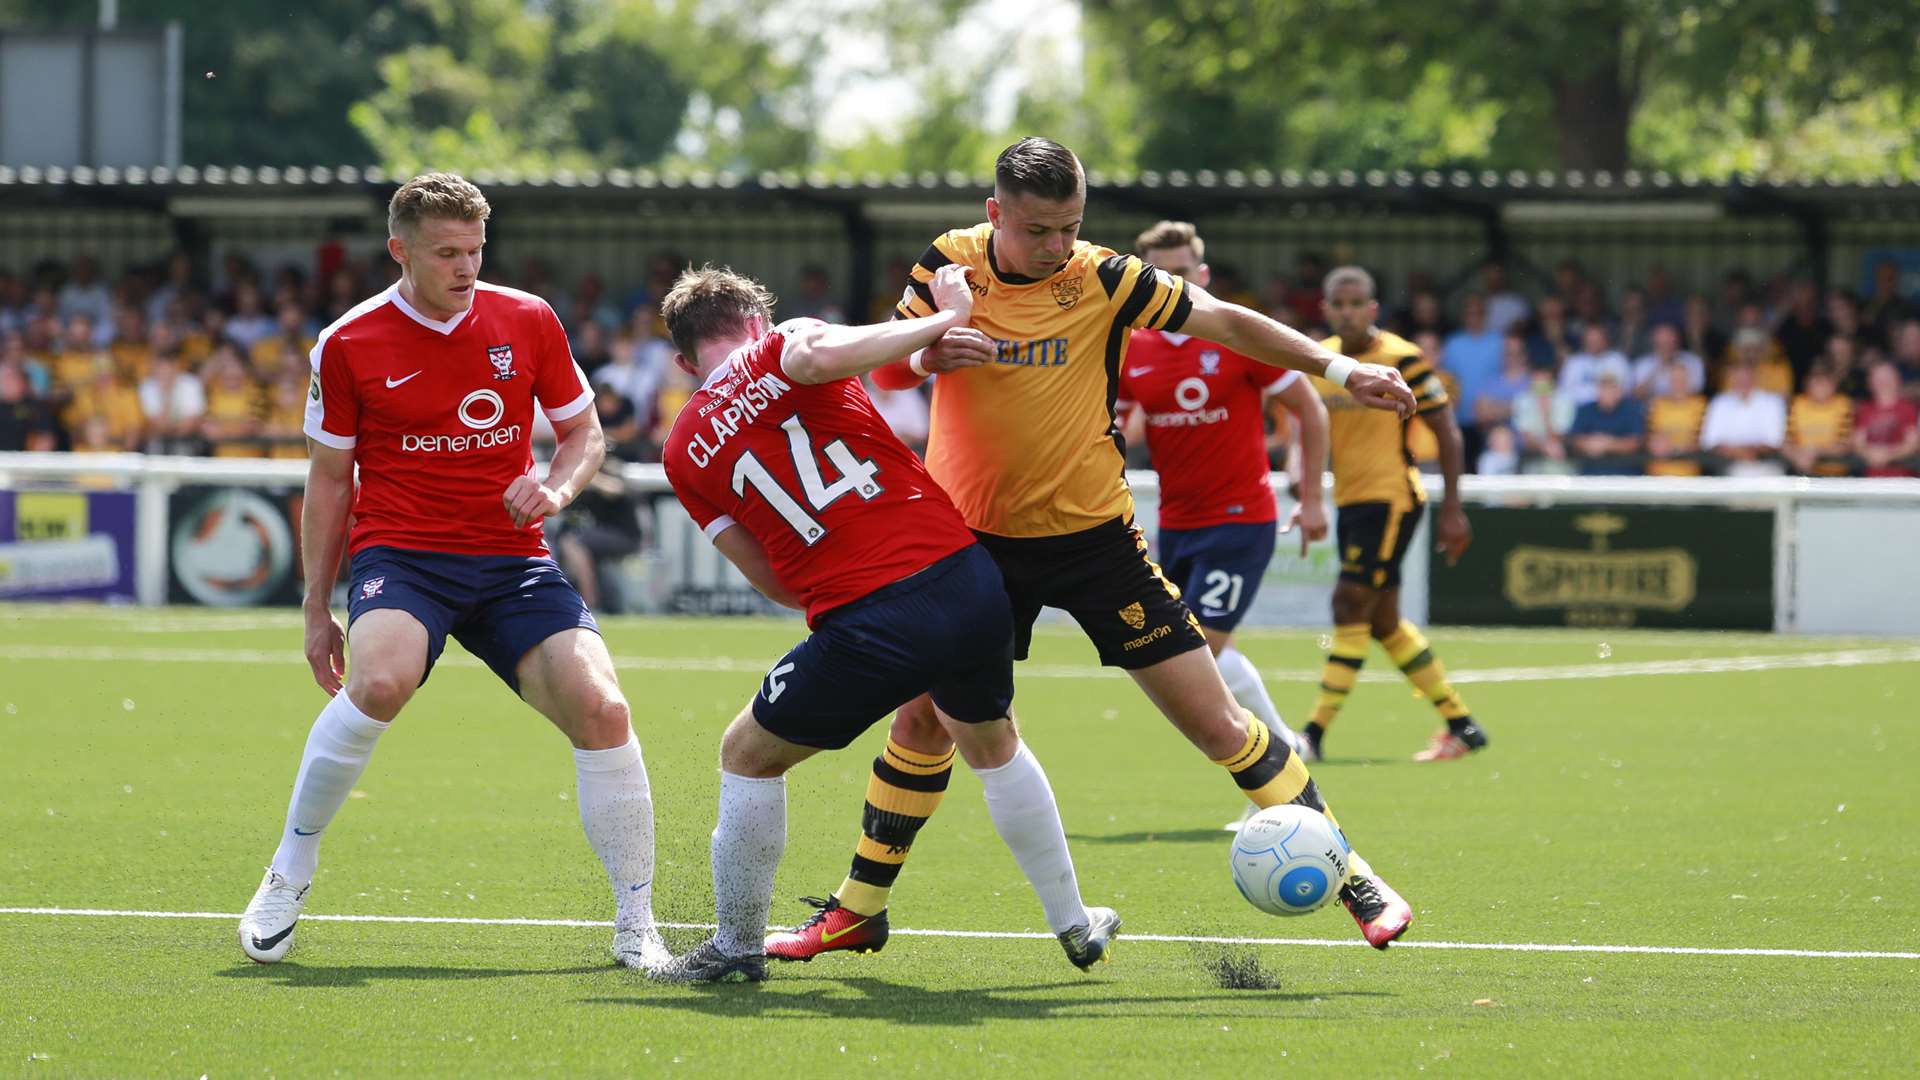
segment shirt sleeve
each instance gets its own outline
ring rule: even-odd
[[[541,301],[539,313],[540,336],[534,394],[548,420],[556,424],[574,417],[592,406],[594,394],[586,376],[572,356],[565,330],[550,306]]]
[[[735,523],[733,518],[714,506],[701,495],[693,484],[685,480],[677,466],[678,453],[670,452],[663,463],[672,490],[693,521],[699,526],[706,537],[711,540],[726,528]]]
[[[1416,412],[1422,414],[1432,412],[1451,404],[1444,384],[1431,361],[1421,353],[1416,352],[1398,359],[1398,367],[1416,399]]]
[[[318,443],[339,450],[351,449],[356,445],[359,402],[342,343],[337,336],[328,336],[315,345],[310,354],[311,375],[303,427],[304,433]]]
[[[1192,304],[1184,279],[1166,274],[1133,255],[1111,254],[1096,265],[1096,275],[1109,304],[1115,308],[1118,322],[1136,328],[1151,328],[1178,333],[1191,311]]]
[[[955,261],[951,249],[950,233],[938,238],[929,245],[910,270],[908,283],[894,311],[894,319],[905,319],[925,317],[934,314],[939,310],[929,285],[938,270]]]

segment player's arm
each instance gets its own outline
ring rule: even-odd
[[[1459,489],[1459,480],[1464,470],[1464,441],[1451,403],[1444,403],[1420,414],[1435,438],[1443,480],[1443,500],[1435,521],[1436,550],[1443,554],[1450,566],[1455,564],[1471,543],[1472,531],[1464,511]]]
[[[301,512],[301,550],[305,583],[303,610],[305,626],[305,653],[317,684],[331,696],[341,691],[345,674],[344,632],[330,612],[331,595],[346,539],[346,527],[354,492],[354,450],[334,448],[309,438],[310,465]]]
[[[1359,362],[1331,351],[1300,332],[1249,308],[1214,298],[1203,289],[1189,282],[1184,287],[1192,308],[1178,331],[1213,341],[1262,362],[1321,376],[1346,389],[1356,400],[1371,407],[1396,410],[1402,417],[1411,415],[1415,408],[1414,397],[1397,370],[1389,366]]]
[[[1129,446],[1138,445],[1145,439],[1147,430],[1146,410],[1139,403],[1123,401],[1116,404],[1121,416],[1122,437]]]
[[[812,324],[791,333],[780,358],[783,370],[799,384],[818,384],[866,374],[930,346],[950,330],[965,326],[971,316],[973,297],[967,282],[967,267],[951,263],[937,271],[928,286],[937,308],[931,314],[864,326]],[[960,366],[971,366],[981,361],[970,358]]]
[[[1297,458],[1298,499],[1285,532],[1297,524],[1301,529],[1301,547],[1303,558],[1309,544],[1327,536],[1328,524],[1324,505],[1323,480],[1330,442],[1328,414],[1319,395],[1306,378],[1289,376],[1290,383],[1275,395],[1294,417],[1300,451]]]
[[[714,545],[748,580],[758,591],[777,604],[794,609],[804,609],[804,602],[780,582],[763,548],[747,529],[735,523],[720,531],[713,539]]]
[[[605,459],[605,437],[596,409],[590,407],[552,424],[558,442],[544,481],[536,481],[531,473],[516,478],[504,492],[503,501],[517,528],[556,514],[572,502],[592,481]]]
[[[933,375],[991,362],[995,358],[996,346],[992,338],[969,326],[957,326],[939,335],[932,343],[920,349],[902,354],[873,371],[874,384],[883,389],[896,391],[916,388]],[[908,286],[894,312],[894,320],[907,320],[927,316],[942,307],[932,289],[933,279],[942,268],[956,264],[951,252],[942,248],[942,240],[935,240],[912,269]]]

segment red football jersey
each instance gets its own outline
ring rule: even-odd
[[[663,449],[663,465],[677,497],[710,539],[737,523],[761,543],[781,584],[803,599],[810,626],[823,613],[906,577],[975,542],[959,513],[916,456],[893,433],[875,409],[857,378],[806,386],[787,377],[781,362],[787,334],[806,320],[794,320],[734,352],[691,397],[678,416]]]
[[[1122,405],[1144,408],[1149,449],[1161,482],[1160,526],[1187,530],[1231,522],[1262,523],[1278,519],[1265,448],[1263,395],[1283,389],[1299,373],[1268,366],[1209,341],[1147,329],[1134,331],[1122,368],[1118,395]]]
[[[360,479],[348,547],[353,553],[374,545],[447,553],[540,556],[548,554],[542,521],[516,528],[502,498],[509,484],[533,468],[531,441],[536,399],[550,421],[561,422],[592,407],[593,391],[572,357],[564,330],[547,302],[533,295],[479,281],[468,310],[443,323],[430,319],[407,304],[396,285],[354,307],[321,334],[310,355],[313,372],[304,425],[305,433],[323,446],[353,450]]]

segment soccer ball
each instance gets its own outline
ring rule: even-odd
[[[1341,832],[1324,814],[1304,806],[1289,804],[1262,809],[1243,824],[1233,840],[1230,869],[1237,888],[1250,904],[1272,915],[1300,915],[1318,910],[1335,896],[1349,874],[1350,847]]]

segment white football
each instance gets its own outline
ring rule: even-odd
[[[1321,812],[1302,806],[1289,804],[1262,809],[1246,821],[1235,835],[1231,855],[1231,872],[1237,888],[1248,901],[1264,912],[1276,915],[1299,915],[1316,911],[1334,898],[1349,874],[1350,847],[1339,829]]]

